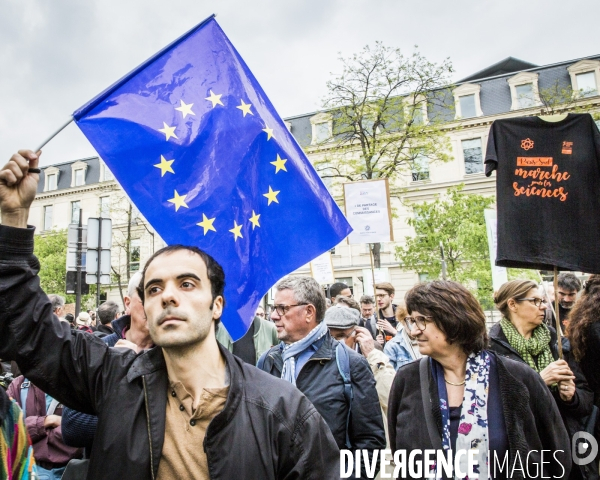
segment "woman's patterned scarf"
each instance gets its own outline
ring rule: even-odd
[[[507,338],[509,343],[530,367],[539,372],[546,368],[548,365],[554,361],[550,347],[551,334],[548,328],[545,324],[541,324],[534,329],[531,338],[526,339],[520,334],[512,323],[504,317],[500,323],[503,332]],[[537,356],[537,365],[534,360],[533,356]]]
[[[489,354],[485,350],[476,354],[472,353],[467,358],[464,392],[461,414],[456,442],[456,451],[478,450],[473,468],[473,472],[481,479],[488,479],[488,458],[489,442],[487,404],[489,386],[490,364]],[[451,450],[449,405],[444,377],[443,367],[436,361],[432,359],[433,374],[437,381],[443,430],[442,441],[443,448],[446,453]],[[459,459],[459,464],[461,472],[468,472],[468,455],[462,455]],[[435,478],[441,478],[443,472],[438,467]],[[456,452],[452,452],[452,457],[454,460]],[[457,471],[456,464],[453,471]]]

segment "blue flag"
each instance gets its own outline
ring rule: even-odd
[[[277,280],[335,246],[350,233],[351,227],[245,63],[214,19],[210,17],[157,54],[73,114],[76,123],[108,166],[135,205],[167,244],[195,245],[209,253],[223,266],[226,276],[224,324],[234,340],[243,336],[252,321],[259,301]]]

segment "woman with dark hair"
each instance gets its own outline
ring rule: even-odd
[[[468,471],[466,451],[476,450],[474,472],[481,478],[523,478],[526,463],[530,473],[536,469],[540,479],[544,476],[560,478],[568,476],[571,466],[569,439],[551,395],[539,376],[527,366],[485,350],[488,342],[484,313],[475,297],[463,285],[450,281],[435,281],[414,286],[404,297],[409,315],[405,321],[418,343],[420,353],[427,356],[416,362],[409,363],[398,370],[392,387],[388,409],[388,420],[391,448],[409,453],[417,449],[424,451],[428,449],[442,450],[452,459],[456,474]],[[454,478],[455,473],[449,474],[439,460],[433,467],[438,475]],[[555,454],[544,455],[541,450],[549,450]],[[422,471],[423,478],[431,472]]]
[[[586,283],[582,294],[571,311],[569,328],[567,332],[575,359],[579,362],[582,370],[594,394],[594,404],[600,407],[600,288],[600,275],[590,275]]]
[[[584,429],[586,417],[591,414],[593,406],[593,395],[579,366],[571,354],[569,342],[563,338],[562,345],[564,359],[559,359],[557,335],[555,329],[544,324],[546,313],[546,302],[541,295],[535,282],[528,280],[513,280],[502,285],[495,296],[495,304],[504,317],[490,331],[490,349],[503,356],[528,365],[539,374],[554,399],[570,437]],[[573,465],[569,479],[598,479],[596,462],[584,465]]]
[[[0,480],[28,480],[33,478],[32,474],[35,470],[35,462],[30,440],[25,427],[21,410],[15,401],[9,398],[3,388],[0,388]]]

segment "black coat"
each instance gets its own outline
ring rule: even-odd
[[[529,460],[532,473],[535,463],[541,469],[540,450],[550,450],[556,453],[557,462],[551,454],[544,454],[544,474],[556,478],[567,478],[571,468],[571,448],[568,436],[557,408],[540,376],[527,365],[496,355],[500,388],[500,392],[489,392],[489,395],[501,395],[509,446],[509,465],[513,466],[518,455],[524,466],[530,451]],[[391,389],[388,407],[388,424],[391,449],[396,450],[433,449],[434,445],[425,426],[425,412],[421,393],[420,372],[420,360],[404,365],[398,369]],[[442,436],[442,426],[437,385],[431,373],[431,369],[427,368],[429,384],[428,389],[432,415],[435,421],[440,443]],[[515,470],[512,479],[524,478],[519,470]],[[535,478],[543,478],[541,474]]]
[[[39,263],[33,255],[33,229],[19,229],[0,226],[0,307],[3,314],[0,318],[0,358],[15,359],[26,376],[43,390],[64,404],[79,411],[98,415],[99,420],[88,473],[88,480],[148,480],[156,477],[164,439],[168,378],[162,350],[157,347],[143,353],[110,348],[95,336],[75,331],[53,315],[49,299],[39,287]],[[208,424],[204,445],[197,445],[206,452],[210,478],[223,480],[320,479],[339,479],[339,451],[326,424],[308,399],[290,384],[266,374],[234,357],[225,348],[219,348],[226,362],[230,386],[225,408]]]
[[[348,407],[343,390],[343,381],[336,363],[335,349],[338,342],[327,333],[324,341],[320,347],[303,367],[297,377],[296,385],[312,402],[330,428],[339,447],[345,448]],[[353,398],[349,431],[350,440],[354,449],[365,449],[371,451],[385,448],[386,442],[382,415],[373,375],[366,359],[354,351],[344,346],[348,352],[353,390]],[[279,346],[269,349],[262,369],[277,377],[281,377],[283,362]]]
[[[561,416],[571,439],[575,433],[584,429],[584,423],[587,416],[591,414],[594,403],[594,394],[587,382],[579,365],[575,360],[571,352],[569,341],[563,336],[562,340],[563,356],[575,376],[576,390],[571,402],[562,401],[558,389],[549,389],[558,407]],[[490,341],[490,350],[497,352],[501,356],[526,364],[524,360],[509,343],[499,323],[491,328],[489,333]],[[571,478],[595,479],[599,477],[596,462],[586,465],[579,466],[581,476],[574,471]],[[553,327],[549,326],[551,336],[550,347],[554,360],[558,360],[558,343],[556,331]]]

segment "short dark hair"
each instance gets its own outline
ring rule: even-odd
[[[375,284],[375,289],[380,289],[386,291],[390,296],[395,294],[395,289],[391,283],[387,282],[383,282]]]
[[[375,302],[373,297],[369,295],[362,295],[360,299],[360,304],[374,304]]]
[[[564,272],[559,274],[557,279],[558,287],[568,291],[569,292],[574,291],[579,292],[582,287],[581,281],[572,273],[568,272]]]
[[[120,309],[118,305],[114,301],[108,300],[100,305],[97,311],[98,317],[100,321],[103,325],[107,325],[113,320],[114,320],[116,316]]]
[[[432,316],[432,322],[445,334],[447,342],[451,344],[457,343],[466,354],[476,353],[484,349],[488,343],[485,315],[479,303],[472,293],[462,285],[454,281],[436,280],[431,282],[416,284],[405,296],[407,310],[410,315],[413,311]]]
[[[336,298],[341,292],[350,287],[346,284],[341,282],[336,282],[329,287],[329,295],[332,300]]]
[[[177,251],[184,250],[191,252],[200,256],[207,268],[207,275],[211,286],[212,302],[219,296],[223,297],[223,307],[225,304],[224,290],[225,286],[225,274],[221,266],[212,256],[195,246],[187,246],[179,244],[175,244],[163,248],[154,253],[147,261],[142,272],[140,283],[137,288],[138,294],[143,304],[145,300],[144,291],[144,285],[146,272],[149,266],[156,257],[165,254],[169,254]]]

